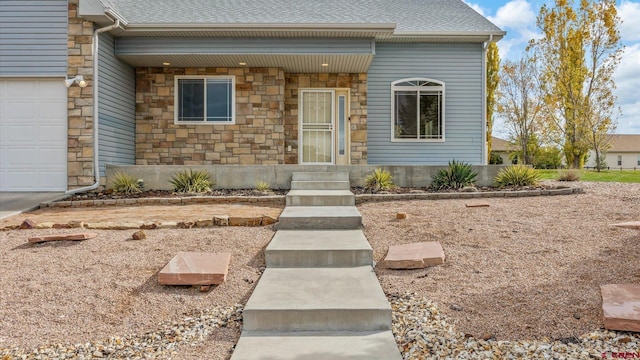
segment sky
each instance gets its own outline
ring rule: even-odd
[[[640,20],[640,1],[618,0],[617,4],[618,14],[622,21],[619,27],[621,34],[621,39],[625,49],[620,63],[615,74],[615,79],[617,87],[616,93],[622,113],[618,119],[616,134],[640,134]],[[540,36],[540,31],[536,25],[536,18],[542,5],[546,3],[553,5],[552,0],[463,0],[478,12],[486,17],[496,25],[507,32],[506,36],[498,42],[501,59],[517,60],[521,57],[529,40]],[[506,135],[502,125],[497,118],[494,127],[494,134],[502,138]]]

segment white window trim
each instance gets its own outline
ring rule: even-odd
[[[231,75],[179,75],[174,77],[174,125],[234,125],[236,122],[236,111],[235,76]],[[200,79],[205,80],[205,86],[206,84],[206,79],[230,79],[232,83],[231,99],[232,103],[231,110],[231,122],[197,121],[178,121],[179,105],[179,90],[178,81],[182,79]],[[205,87],[205,100],[206,98],[206,85]],[[206,118],[206,105],[205,107],[205,120]]]
[[[422,142],[441,143],[445,142],[445,110],[446,108],[445,103],[446,99],[445,84],[443,81],[428,78],[416,77],[414,78],[408,78],[396,80],[391,83],[391,113],[390,126],[391,132],[390,134],[391,142]],[[442,91],[442,122],[441,129],[442,137],[438,139],[395,139],[395,91],[416,91],[418,88],[427,91]],[[425,81],[440,84],[439,86],[395,86],[397,84],[409,81]]]

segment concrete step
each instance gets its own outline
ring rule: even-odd
[[[348,268],[267,268],[243,310],[243,331],[375,331],[391,329],[391,308],[371,266],[363,266]]]
[[[350,190],[350,184],[348,180],[342,181],[301,181],[297,180],[291,182],[291,190]]]
[[[290,190],[286,196],[286,206],[355,206],[355,195],[348,190]]]
[[[355,206],[286,206],[279,217],[278,230],[290,230],[343,229],[359,229],[362,225],[362,217]]]
[[[391,331],[382,331],[378,332],[323,332],[263,333],[243,332],[235,348],[231,360],[299,360],[303,359],[324,360],[402,360],[401,356]]]
[[[349,172],[292,172],[292,181],[349,181]]]
[[[278,230],[265,250],[266,264],[268,268],[297,267],[348,267],[373,265],[372,249],[362,230]]]

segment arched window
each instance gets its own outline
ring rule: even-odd
[[[444,108],[445,84],[441,81],[425,78],[410,78],[395,81],[391,83],[392,103],[392,141],[444,141]]]

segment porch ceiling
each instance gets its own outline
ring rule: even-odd
[[[252,54],[220,55],[193,54],[183,55],[167,54],[169,55],[119,55],[120,59],[135,67],[228,67],[232,68],[243,67],[272,67],[283,68],[285,72],[296,73],[363,73],[367,72],[374,55],[346,55],[342,54],[324,55],[287,55],[265,54],[260,55]],[[167,62],[171,65],[162,65]],[[329,66],[321,66],[325,63]],[[240,63],[247,63],[241,66]]]
[[[288,39],[276,38],[176,38],[168,37],[158,38],[128,38],[116,39],[116,56],[135,67],[160,67],[164,66],[179,67],[277,67],[289,72],[309,73],[328,72],[366,72],[371,64],[375,51],[375,41],[370,38],[329,39],[323,38],[292,38]]]

